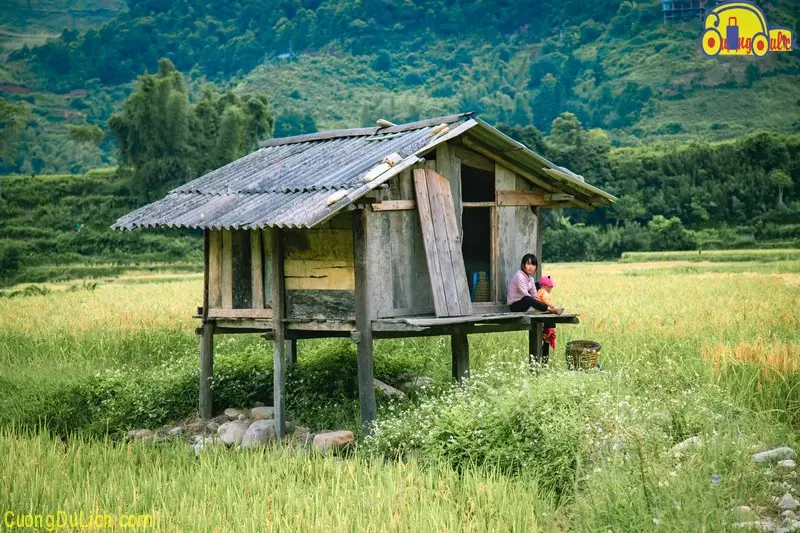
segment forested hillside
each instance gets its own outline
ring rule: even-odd
[[[560,112],[573,112],[585,126],[606,128],[614,144],[632,145],[659,139],[684,141],[699,137],[716,140],[739,136],[761,129],[778,132],[798,131],[800,110],[800,60],[796,54],[772,54],[761,61],[742,58],[706,59],[698,52],[699,19],[664,25],[660,1],[538,2],[401,2],[394,0],[356,2],[335,1],[259,2],[244,0],[220,3],[191,0],[132,1],[115,20],[83,31],[69,29],[42,46],[23,46],[7,53],[0,77],[0,96],[27,104],[34,113],[21,149],[13,161],[4,160],[4,172],[86,171],[90,167],[117,163],[113,142],[77,148],[67,141],[67,124],[96,124],[100,127],[130,91],[130,81],[166,56],[185,74],[195,91],[208,80],[241,93],[268,92],[277,112],[276,135],[371,123],[378,117],[399,121],[458,111],[473,110],[490,122],[516,126],[531,124],[546,132]],[[792,0],[762,1],[769,23],[798,29],[800,4]]]

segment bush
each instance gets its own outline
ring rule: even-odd
[[[674,250],[693,250],[697,248],[697,241],[694,233],[685,229],[683,223],[678,217],[674,217],[667,219],[661,215],[655,215],[648,224],[648,228],[652,235],[651,245],[653,250],[659,251]]]

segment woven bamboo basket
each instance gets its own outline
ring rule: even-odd
[[[598,366],[601,343],[589,340],[577,340],[566,343],[566,360],[567,368],[572,369],[578,369],[587,370],[595,368]]]

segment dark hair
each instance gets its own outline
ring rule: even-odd
[[[538,268],[539,263],[537,258],[535,254],[527,253],[522,258],[520,266],[520,270],[524,271],[525,264],[531,263]]]

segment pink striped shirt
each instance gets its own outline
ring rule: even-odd
[[[530,296],[536,299],[536,289],[533,277],[526,275],[522,270],[518,270],[509,282],[507,294],[507,304],[509,305],[520,300],[526,296]]]

